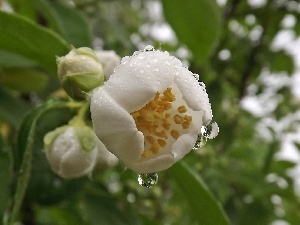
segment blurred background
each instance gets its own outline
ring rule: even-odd
[[[217,201],[233,225],[300,225],[300,87],[300,2],[291,0],[144,0],[1,0],[0,31],[0,214],[5,222],[13,205],[21,162],[28,145],[28,137],[35,137],[31,147],[33,151],[32,172],[18,216],[22,224],[60,225],[65,224],[117,224],[171,224],[198,224],[213,225],[215,215],[209,211],[204,215],[200,214],[205,198],[201,198],[201,191],[190,187],[178,168],[160,172],[158,184],[150,189],[139,187],[136,174],[130,171],[124,171],[121,165],[109,169],[95,171],[92,177],[73,180],[63,180],[52,173],[42,152],[42,139],[51,124],[52,129],[61,124],[65,124],[74,114],[73,110],[60,108],[36,122],[37,114],[28,118],[27,114],[51,98],[64,98],[56,74],[55,57],[65,55],[69,50],[69,44],[79,48],[84,46],[96,49],[113,50],[122,57],[141,49],[150,44],[181,59],[185,65],[205,83],[212,107],[214,118],[220,129],[219,135],[198,151],[192,151],[183,160],[213,196],[213,201]],[[38,132],[32,135],[29,127],[35,122]],[[189,202],[195,197],[195,202]]]

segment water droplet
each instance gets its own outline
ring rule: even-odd
[[[158,62],[158,59],[156,58],[152,60],[155,64],[156,63]]]
[[[219,131],[219,128],[217,123],[213,121],[211,121],[207,126],[203,126],[201,129],[201,132],[203,136],[209,139],[213,139],[214,138],[218,135]]]
[[[206,87],[204,83],[200,81],[198,82],[200,86],[205,88]]]
[[[159,68],[155,68],[154,70],[155,72],[159,72]]]
[[[198,150],[205,146],[206,142],[207,142],[207,138],[205,137],[201,134],[199,134],[197,140],[194,145],[192,149],[194,150]]]
[[[138,181],[139,185],[143,187],[150,188],[152,187],[157,183],[158,179],[158,174],[156,173],[148,173],[144,174],[139,174],[138,177]]]
[[[140,69],[140,73],[143,74],[144,72],[144,70],[142,69]]]
[[[154,51],[155,50],[153,46],[149,45],[148,45],[144,48],[144,52],[149,51]]]
[[[195,80],[199,80],[199,75],[195,73],[192,75],[197,79]]]
[[[141,51],[135,51],[133,54],[133,56],[137,56]]]

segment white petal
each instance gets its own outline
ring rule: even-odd
[[[91,102],[91,116],[93,121],[94,127],[95,132],[98,138],[105,144],[106,148],[119,158],[125,163],[136,159],[139,158],[143,151],[144,145],[144,138],[142,133],[137,130],[135,123],[132,117],[126,110],[121,107],[107,94],[103,88],[98,88],[93,91]]]
[[[138,173],[152,173],[161,171],[166,169],[170,167],[176,162],[174,158],[171,154],[167,155],[162,155],[152,159],[147,160],[140,162],[132,162],[128,164],[127,163],[127,167],[134,171]]]
[[[189,107],[195,111],[204,110],[205,114],[203,119],[204,123],[211,121],[212,117],[211,105],[210,105],[209,101],[208,94],[207,94],[204,86],[200,86],[198,82],[191,72],[187,69],[185,68],[181,68],[180,73],[176,75],[175,81],[182,94],[182,97],[186,102]]]
[[[160,51],[152,51],[150,52],[142,52],[130,57],[123,58],[115,73],[111,75],[109,80],[105,84],[103,88],[119,105],[129,112],[135,111],[141,108],[153,98],[157,91],[161,92],[168,88],[174,79],[176,68],[180,67],[181,63],[178,59]]]
[[[75,151],[68,151],[62,158],[60,164],[61,164],[59,173],[60,175],[61,176],[69,179],[74,178],[80,177],[86,175],[92,171],[96,162],[97,153],[97,149],[96,147],[92,150],[87,153],[83,152],[80,145],[80,148],[76,148]]]
[[[193,147],[197,139],[198,133],[197,133],[194,128],[194,132],[191,132],[184,134],[178,138],[174,144],[172,146],[172,153],[175,160],[178,161],[183,158],[186,154],[190,152],[190,151]]]
[[[99,59],[100,63],[102,64],[104,73],[106,78],[106,80],[108,80],[110,76],[114,71],[114,70],[120,63],[120,57],[112,50],[108,51],[102,50],[96,50],[95,53]]]

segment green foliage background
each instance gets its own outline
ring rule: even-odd
[[[276,85],[263,81],[261,74],[267,71],[269,79],[282,78],[291,80],[296,68],[295,60],[286,50],[273,48],[275,38],[281,31],[288,31],[297,36],[300,29],[299,2],[288,0],[266,0],[260,5],[252,5],[251,1],[228,0],[220,6],[215,0],[145,0],[110,0],[1,0],[2,10],[8,2],[14,12],[0,11],[0,217],[4,224],[14,224],[15,220],[26,224],[58,225],[67,224],[87,224],[142,225],[159,224],[224,225],[228,224],[245,225],[267,225],[279,220],[291,225],[300,225],[300,205],[299,190],[295,190],[295,177],[291,177],[289,171],[296,167],[297,163],[276,157],[287,134],[296,133],[299,123],[297,116],[300,101],[293,93],[289,84]],[[44,155],[42,140],[46,133],[68,122],[76,113],[81,104],[60,99],[60,86],[57,78],[55,57],[65,55],[72,47],[90,47],[114,50],[121,56],[130,55],[148,44],[166,50],[184,60],[206,85],[213,110],[214,120],[218,122],[220,129],[219,135],[198,152],[193,151],[170,169],[159,173],[159,183],[150,190],[138,186],[137,175],[130,171],[124,171],[121,165],[111,169],[95,171],[92,177],[73,180],[64,180],[56,176],[49,168]],[[250,96],[260,99],[272,88],[276,105],[262,114],[251,113],[241,106],[245,99]],[[171,25],[176,38],[166,40],[158,38],[155,28]],[[295,23],[291,26],[284,26],[283,19],[294,17]],[[276,125],[286,120],[288,116],[293,118],[279,130]],[[266,125],[265,120],[272,120],[274,124]],[[162,14],[157,13],[161,6]],[[295,148],[300,148],[296,141]],[[262,133],[267,133],[267,139]]]

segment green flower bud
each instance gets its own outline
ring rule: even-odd
[[[64,89],[68,94],[71,97],[75,100],[83,100],[86,98],[86,94],[91,91],[95,88],[102,85],[104,82],[104,75],[102,66],[99,62],[99,59],[91,49],[86,47],[81,47],[83,48],[73,49],[66,55],[62,57],[57,57],[58,75],[59,79]]]

